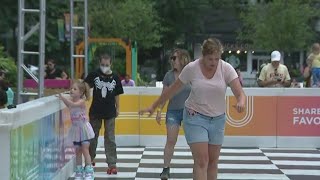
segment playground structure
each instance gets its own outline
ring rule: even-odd
[[[131,43],[131,41],[118,38],[89,38],[88,40],[88,44],[89,46],[93,44],[106,44],[109,46],[113,46],[117,45],[122,47],[125,49],[126,55],[126,74],[129,74],[134,81],[136,81],[137,67],[137,43],[135,42]],[[75,63],[75,77],[79,79],[84,72],[85,74],[85,70],[87,66],[88,68],[88,61],[83,61],[83,59],[81,58],[76,58]],[[84,53],[85,49],[85,44],[86,43],[82,42],[76,46],[76,54],[80,55],[80,56]],[[86,52],[88,53],[86,54],[93,56],[93,53]],[[93,57],[89,58],[88,56],[89,61],[91,59],[92,61]],[[90,51],[90,49],[87,50]]]

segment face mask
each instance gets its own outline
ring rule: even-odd
[[[106,73],[110,71],[110,67],[102,66],[100,66],[100,70],[104,73]]]

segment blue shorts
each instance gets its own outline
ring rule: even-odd
[[[167,110],[166,117],[166,125],[177,125],[181,126],[181,123],[183,119],[183,109],[179,109],[181,110]]]
[[[224,135],[226,118],[225,114],[220,115],[215,117],[210,117],[196,112],[195,114],[191,115],[189,114],[187,109],[185,107],[183,114],[184,123],[183,126],[185,134],[186,139],[188,144],[204,142],[207,142],[208,144],[217,145],[222,145],[224,139]]]
[[[74,142],[76,141],[73,142],[74,146],[80,147],[81,146],[83,145],[81,144],[90,144],[90,140],[86,140],[79,142]]]

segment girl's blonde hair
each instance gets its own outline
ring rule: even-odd
[[[182,67],[182,70],[191,60],[191,58],[188,51],[184,49],[175,49],[172,54],[172,56],[176,53],[178,57],[176,58],[178,58],[180,63]],[[170,63],[173,70],[173,63],[171,60]]]
[[[203,42],[202,47],[202,55],[204,56],[212,54],[216,54],[217,53],[222,54],[223,52],[223,48],[222,44],[219,39],[214,38],[210,38],[208,39],[207,39]]]
[[[79,89],[82,95],[81,98],[85,98],[86,100],[90,99],[91,94],[90,92],[90,88],[88,84],[82,80],[76,80],[72,82],[74,83],[72,84],[75,84]]]

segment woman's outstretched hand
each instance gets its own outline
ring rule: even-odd
[[[149,117],[154,113],[155,109],[156,108],[154,108],[151,106],[145,109],[143,109],[139,111],[139,115],[142,115],[146,113],[149,113],[148,116]]]
[[[238,103],[235,105],[232,106],[237,110],[238,114],[239,113],[243,112],[245,110],[245,106],[244,103]]]
[[[161,115],[162,112],[161,111],[157,111],[156,120],[159,126],[160,125],[161,125],[160,121],[161,123],[161,119],[162,113]]]

